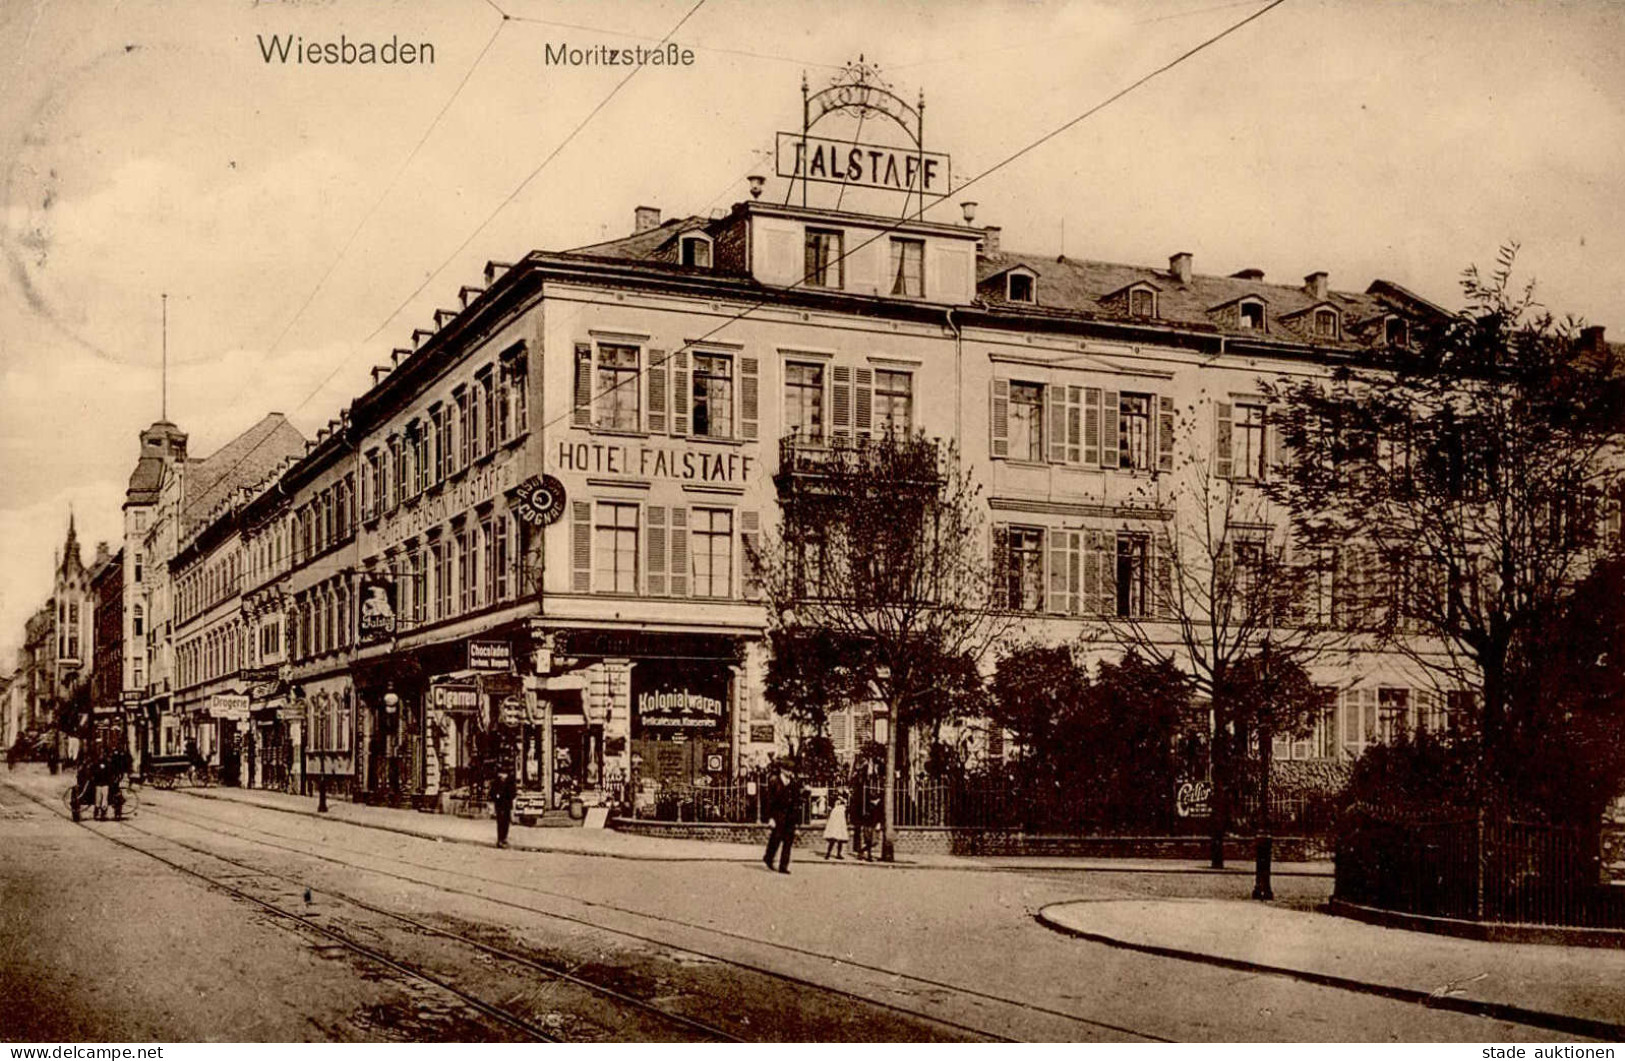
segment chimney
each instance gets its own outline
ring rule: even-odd
[[[491,285],[495,280],[499,273],[504,273],[513,267],[511,263],[507,263],[488,260],[485,267],[484,274],[484,278],[487,286]]]
[[[444,328],[446,324],[455,319],[457,315],[457,311],[448,309],[436,309],[434,313],[434,318],[436,330]]]
[[[634,226],[634,234],[642,233],[658,227],[661,223],[661,213],[659,208],[638,205],[635,209]]]
[[[1325,300],[1328,295],[1328,273],[1324,271],[1317,271],[1304,276],[1304,291],[1316,300]]]
[[[1178,252],[1169,258],[1169,272],[1172,277],[1182,284],[1187,284],[1191,281],[1193,257],[1190,252]]]
[[[1597,325],[1585,327],[1581,330],[1579,340],[1579,348],[1582,353],[1593,354],[1601,354],[1606,350],[1605,338],[1605,326]]]
[[[389,366],[375,365],[371,370],[373,386],[377,386],[380,383],[382,378],[388,374],[391,370]]]
[[[420,348],[425,341],[433,337],[434,331],[419,328],[413,330],[412,335],[413,350]]]
[[[404,348],[394,348],[391,352],[391,367],[397,367],[410,356],[411,351]]]
[[[1231,274],[1231,278],[1253,281],[1260,281],[1264,279],[1265,274],[1262,269],[1254,268],[1249,267],[1243,269]]]
[[[983,228],[982,252],[985,256],[992,256],[1000,253],[1000,239],[1003,227],[990,225]]]
[[[461,306],[465,310],[485,289],[467,285],[463,285],[459,291],[459,298]]]

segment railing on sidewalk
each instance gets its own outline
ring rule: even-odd
[[[1625,891],[1602,884],[1592,840],[1582,829],[1548,824],[1473,818],[1423,822],[1359,815],[1338,836],[1335,897],[1351,903],[1419,915],[1479,921],[1601,928],[1625,928]]]

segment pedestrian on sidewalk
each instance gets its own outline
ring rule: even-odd
[[[70,802],[72,819],[75,823],[82,821],[82,808],[92,801],[94,792],[93,771],[88,756],[81,756],[77,766],[76,776],[71,793]]]
[[[849,811],[854,829],[853,849],[855,858],[872,862],[876,827],[879,823],[881,795],[877,781],[871,770],[866,767],[858,774]]]
[[[99,821],[106,820],[108,811],[113,768],[109,756],[104,753],[97,757],[92,774],[94,789],[94,818]]]
[[[772,821],[772,828],[763,861],[771,871],[776,855],[778,856],[778,872],[788,874],[796,827],[799,817],[801,789],[796,780],[793,762],[781,758],[767,785],[767,809]]]
[[[837,860],[843,860],[842,850],[850,838],[847,819],[847,802],[845,794],[837,792],[833,798],[832,803],[823,833],[826,843],[825,861],[829,860],[832,852]]]
[[[497,826],[497,848],[508,848],[507,838],[511,824],[513,806],[518,792],[515,777],[510,769],[504,767],[498,774],[494,783],[492,796],[495,808]]]

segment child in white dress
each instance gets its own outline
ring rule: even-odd
[[[846,797],[837,793],[832,803],[823,833],[827,845],[824,857],[827,861],[833,852],[835,859],[844,860],[842,850],[845,844],[850,838],[847,819]]]

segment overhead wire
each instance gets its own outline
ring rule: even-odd
[[[1284,4],[1287,0],[1271,0],[1266,5],[1201,42],[980,172],[954,190],[957,195],[1059,136],[1153,80]],[[665,365],[678,355],[704,343],[722,331],[773,302],[773,297],[764,297],[730,316],[700,337],[687,340],[663,356],[657,364],[651,363],[600,391],[590,394],[589,402],[593,402],[628,385],[638,385],[649,369]],[[907,213],[830,261],[829,266],[842,263],[858,251],[888,236],[910,222],[918,219],[936,203],[923,204],[912,213]],[[574,416],[575,403],[573,398],[569,409],[541,424],[542,431]],[[789,291],[804,287],[814,274],[807,271],[795,282],[776,291]]]

